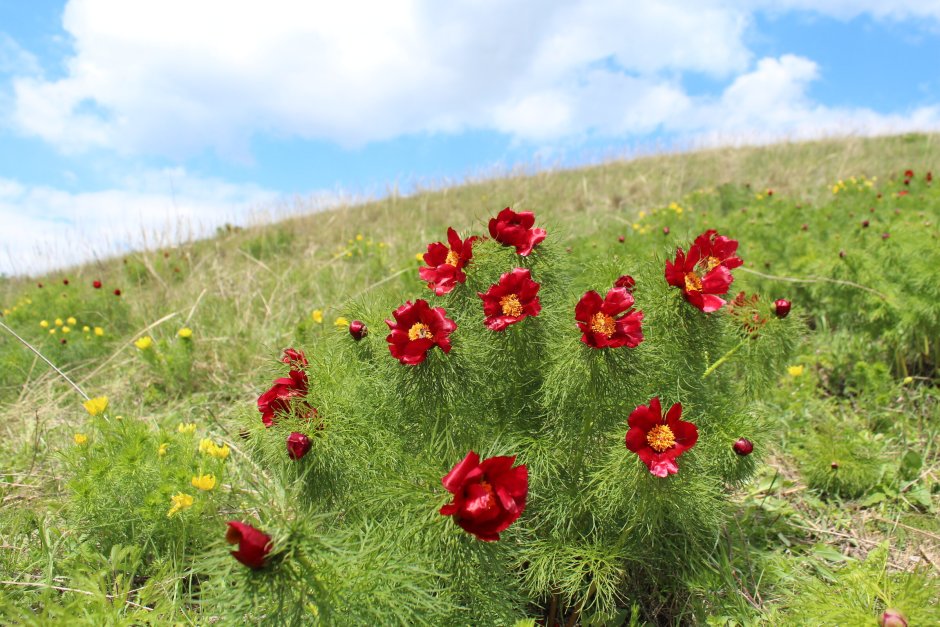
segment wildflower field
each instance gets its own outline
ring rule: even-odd
[[[339,209],[254,229],[224,228],[213,239],[0,283],[0,624],[605,625],[940,625],[940,395],[936,390],[940,327],[940,151],[940,136],[907,135],[665,155],[568,171],[522,174]]]

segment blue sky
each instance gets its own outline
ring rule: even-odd
[[[502,172],[518,164],[571,165],[658,145],[686,145],[802,139],[842,133],[869,134],[940,129],[940,2],[856,0],[767,2],[672,0],[631,7],[617,0],[571,3],[527,0],[438,3],[432,1],[336,3],[271,0],[263,5],[219,0],[140,2],[118,0],[0,1],[0,273],[38,271],[136,247],[206,233],[222,222],[241,222],[298,196],[310,199],[310,207],[328,206],[349,197],[378,196],[396,184],[402,190]]]

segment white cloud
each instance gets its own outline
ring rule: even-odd
[[[207,235],[223,223],[244,224],[276,209],[282,200],[278,194],[253,185],[235,185],[214,179],[195,177],[178,168],[150,171],[125,177],[119,187],[102,191],[73,193],[45,186],[29,186],[12,180],[0,179],[0,222],[4,225],[3,232],[16,237],[4,237],[0,250],[0,273],[39,272],[146,247],[171,244],[191,238]],[[305,204],[308,209],[329,206],[340,201],[339,194],[322,193]]]
[[[15,40],[6,33],[0,32],[0,74],[25,75],[37,75],[40,71],[40,66],[36,57],[31,53],[18,44]]]

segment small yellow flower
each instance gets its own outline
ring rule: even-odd
[[[101,327],[95,327],[94,330],[94,334],[99,337],[103,336],[104,334],[104,329]]]
[[[839,193],[840,189],[841,188],[837,185],[834,185],[832,188],[832,192],[834,195]]]
[[[191,481],[192,486],[204,491],[211,491],[216,485],[217,481],[214,475],[206,474],[207,475],[194,476]]]
[[[346,251],[345,254],[346,257],[352,257],[353,255],[354,254],[350,251]]]
[[[162,457],[166,455],[169,447],[169,443],[161,443],[159,446],[158,451],[158,455]]]
[[[379,248],[384,248],[386,244],[383,242],[379,242],[378,245]]]
[[[65,334],[70,333],[71,329],[69,326],[63,326],[62,329],[62,333],[64,333]]]
[[[41,328],[48,328],[49,326],[49,324],[47,320],[41,320],[39,324]]]
[[[222,460],[226,460],[230,453],[230,449],[227,444],[223,444],[221,447],[217,446],[209,451],[208,450],[208,454],[213,457]]]
[[[3,309],[3,315],[5,316],[9,316],[12,312],[12,310],[8,309]]]
[[[415,259],[420,262],[424,262],[424,258],[423,253],[418,253],[415,255]]]
[[[88,326],[87,325],[83,326],[83,332],[85,333],[89,333],[91,330],[92,329]]]
[[[66,321],[68,324],[73,326],[77,324],[77,322],[76,318],[72,317],[68,317]]]
[[[644,211],[640,211],[638,214],[638,218],[642,219],[643,218],[646,216],[646,212]]]
[[[178,432],[182,434],[194,434],[196,427],[195,423],[180,423],[178,426]]]
[[[355,238],[356,240],[360,242],[363,241],[364,237],[362,234],[357,234]]]
[[[322,324],[323,320],[323,313],[321,309],[316,309],[311,313],[311,317],[314,322],[318,324]]]
[[[634,230],[638,230],[640,229],[640,225],[638,223],[634,223],[631,225]]]
[[[107,396],[101,396],[84,401],[83,405],[87,412],[92,416],[97,416],[103,414],[107,409],[109,402]]]
[[[788,374],[792,377],[799,377],[803,375],[804,369],[804,365],[797,365],[795,366],[789,366],[787,369]]]
[[[74,433],[73,439],[76,445],[81,446],[86,444],[88,440],[87,434],[79,433]]]
[[[189,327],[184,327],[179,330],[177,334],[179,338],[184,339],[189,339],[193,336],[193,332]]]
[[[57,330],[56,328],[50,328],[49,330],[49,334],[53,335],[56,334]]]
[[[151,348],[153,344],[153,339],[149,336],[143,336],[134,342],[134,345],[140,350],[147,350]]]
[[[114,417],[116,421],[122,421],[124,420],[124,416],[122,415],[118,415]]]
[[[914,380],[912,376],[905,376],[902,382],[903,385],[910,385]]]
[[[198,450],[202,453],[206,453],[210,448],[215,446],[214,442],[210,438],[205,438],[200,440]]]
[[[348,327],[349,325],[349,321],[344,317],[337,317],[334,322],[334,325],[338,327]]]
[[[167,513],[167,517],[171,517],[183,510],[187,509],[193,505],[194,499],[192,496],[184,493],[179,493],[171,497],[171,507]]]
[[[57,318],[54,322],[56,326],[63,326],[64,322],[63,323],[62,319]]]

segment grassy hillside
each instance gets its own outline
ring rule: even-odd
[[[664,257],[709,227],[739,239],[745,264],[732,289],[791,299],[807,330],[798,355],[766,394],[777,435],[757,481],[735,491],[731,525],[709,569],[688,582],[689,595],[636,602],[608,624],[636,621],[724,624],[858,624],[889,606],[904,606],[909,617],[937,618],[924,608],[937,603],[939,565],[940,407],[936,390],[936,352],[940,349],[939,262],[940,183],[926,182],[926,171],[940,172],[940,136],[910,135],[711,150],[488,180],[324,212],[252,229],[226,228],[212,239],[0,284],[1,320],[44,354],[91,397],[108,396],[115,412],[147,429],[173,433],[179,424],[195,423],[203,435],[239,448],[239,432],[258,419],[254,400],[268,385],[277,357],[286,346],[315,347],[347,337],[347,329],[333,321],[364,315],[380,349],[391,304],[428,294],[417,275],[418,255],[453,226],[461,232],[485,232],[485,221],[505,206],[534,212],[570,265],[594,272],[606,263],[634,273],[647,250]],[[201,622],[207,619],[182,583],[196,556],[220,551],[209,532],[195,554],[163,548],[182,562],[149,559],[120,540],[102,543],[77,503],[97,489],[73,457],[89,420],[74,389],[8,333],[0,331],[0,580],[0,614],[11,620],[63,620],[79,607],[89,623],[159,619]],[[236,496],[250,487],[255,468],[237,452],[226,471],[227,499],[206,515],[213,525],[240,506]],[[857,613],[840,618],[831,598],[856,598]],[[123,515],[102,505],[95,515],[105,528]],[[532,605],[529,616],[546,615]]]

